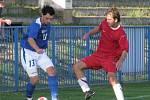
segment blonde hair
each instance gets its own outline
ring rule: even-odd
[[[114,19],[117,19],[117,22],[120,22],[120,14],[117,8],[113,5],[113,7],[108,9],[108,12],[107,10],[106,15],[110,14],[111,13]]]

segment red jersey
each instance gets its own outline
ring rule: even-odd
[[[109,57],[121,57],[119,56],[123,53],[121,52],[125,50],[128,52],[128,42],[125,31],[124,31],[122,26],[121,26],[115,30],[114,30],[111,28],[110,27],[107,22],[106,20],[107,19],[103,20],[99,26],[100,32],[101,30],[101,35],[99,40],[99,44],[96,52],[97,53],[102,57],[106,58]]]

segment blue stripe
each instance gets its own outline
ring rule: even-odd
[[[85,80],[82,79],[80,80],[88,84],[89,83]]]
[[[24,61],[26,64],[25,52],[24,47],[23,49],[23,55]]]

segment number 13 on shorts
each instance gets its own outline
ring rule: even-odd
[[[34,67],[35,65],[35,60],[29,60],[29,67]]]

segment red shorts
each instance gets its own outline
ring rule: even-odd
[[[117,71],[116,68],[116,64],[117,60],[112,57],[106,58],[102,57],[101,58],[99,54],[95,53],[91,55],[86,57],[81,60],[82,61],[87,65],[87,68],[92,69],[96,69],[96,70],[104,68],[103,69],[107,72],[116,72]]]

